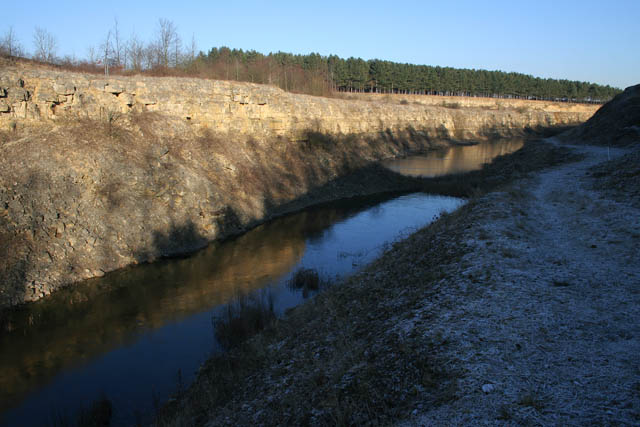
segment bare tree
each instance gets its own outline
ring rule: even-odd
[[[56,57],[57,43],[55,36],[54,36],[46,30],[40,27],[36,27],[34,31],[33,40],[35,50],[34,54],[34,58],[41,61],[50,62],[54,62]]]
[[[126,69],[126,51],[122,42],[119,30],[119,27],[117,18],[114,18],[114,26],[112,31],[113,35],[113,42],[114,64],[118,66],[124,66]]]
[[[144,53],[146,65],[148,68],[152,68],[159,67],[163,66],[162,60],[161,47],[156,43],[152,42],[147,45],[144,49]]]
[[[141,71],[144,67],[146,56],[145,48],[143,42],[139,39],[135,33],[132,33],[127,44],[126,51],[128,56],[130,60],[131,66],[135,71]]]
[[[173,67],[178,67],[178,66],[181,62],[181,58],[182,54],[181,49],[182,42],[181,39],[177,33],[176,34],[174,38],[172,49],[173,55],[173,59],[172,63]]]
[[[21,45],[17,39],[14,31],[11,25],[0,40],[0,54],[12,56],[24,56],[24,51]]]
[[[91,64],[96,64],[98,60],[98,55],[96,54],[96,50],[94,46],[90,46],[87,48],[88,62]]]
[[[190,60],[192,63],[195,59],[197,47],[194,34],[192,34],[191,42],[190,45],[189,50]]]
[[[177,33],[177,29],[174,23],[169,20],[161,18],[158,26],[156,44],[158,56],[158,65],[169,68],[171,60],[171,55],[175,53],[174,59],[177,61],[178,52],[180,47],[180,39]]]
[[[106,37],[100,46],[100,51],[102,58],[103,63],[106,77],[108,76],[110,63],[113,59],[112,57],[113,49],[111,41],[111,30],[109,30]]]

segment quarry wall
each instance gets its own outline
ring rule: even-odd
[[[73,73],[30,64],[1,60],[0,65],[0,308],[39,299],[60,287],[134,264],[192,251],[216,240],[242,231],[273,216],[317,203],[356,195],[410,188],[416,183],[375,166],[377,160],[423,151],[447,143],[522,135],[523,129],[580,123],[588,118],[597,107],[537,103],[458,100],[465,105],[427,105],[426,99],[366,97],[355,99],[324,98],[288,93],[270,86],[189,78],[110,77]]]
[[[430,132],[435,136],[446,136],[459,139],[475,139],[487,132],[502,133],[526,127],[553,126],[583,122],[595,112],[598,106],[548,102],[473,98],[431,97],[422,96],[346,95],[349,99],[327,98],[288,93],[271,86],[246,83],[188,78],[158,78],[141,76],[123,77],[108,77],[66,72],[29,65],[4,62],[0,78],[0,125],[6,128],[22,122],[53,121],[62,117],[83,117],[106,121],[117,115],[143,111],[157,112],[217,132],[256,137],[282,136],[292,139],[304,138],[304,133],[309,130],[333,134],[368,134],[388,130],[403,130],[409,127]]]

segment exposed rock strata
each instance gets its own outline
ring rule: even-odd
[[[443,97],[414,97],[404,105],[379,101],[379,96],[359,96],[354,101],[292,94],[270,86],[244,83],[186,78],[120,77],[106,77],[37,68],[27,64],[12,64],[4,62],[0,79],[0,123],[6,127],[18,123],[59,119],[63,117],[81,117],[107,121],[133,111],[151,111],[169,115],[174,118],[219,132],[255,137],[282,136],[292,139],[304,139],[305,132],[309,130],[332,134],[373,133],[388,130],[403,130],[409,127],[425,130],[432,136],[472,139],[483,133],[500,133],[525,127],[548,126],[578,123],[588,119],[598,107],[590,105],[564,104],[532,101],[464,99],[449,102]],[[444,108],[439,105],[428,105],[425,100],[434,98],[446,105],[465,108]]]
[[[413,104],[407,105],[321,98],[287,93],[272,87],[241,83],[179,78],[122,77],[104,78],[5,62],[0,64],[0,127],[4,128],[0,151],[0,307],[42,297],[58,287],[129,265],[196,249],[213,240],[240,231],[274,214],[316,203],[320,193],[326,199],[409,186],[371,172],[365,183],[341,188],[340,179],[371,162],[426,149],[449,139],[470,140],[519,134],[524,128],[576,123],[586,119],[590,111],[563,111],[563,106],[546,110],[521,109],[448,108]]]

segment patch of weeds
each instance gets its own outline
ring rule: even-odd
[[[91,404],[89,408],[81,407],[74,422],[72,420],[68,415],[62,412],[55,412],[52,416],[49,425],[56,427],[76,426],[79,427],[107,427],[111,425],[113,409],[111,401],[106,396],[102,396]]]
[[[462,104],[458,102],[442,102],[444,103],[442,105],[446,108],[454,109],[458,109],[462,108]]]
[[[271,292],[267,291],[249,295],[240,294],[223,309],[223,313],[219,316],[213,318],[212,322],[215,336],[222,346],[227,349],[235,347],[249,338],[271,325],[275,320],[275,315],[273,299]]]
[[[489,240],[490,238],[490,236],[488,232],[484,229],[480,229],[479,233],[478,231],[478,236],[477,236],[479,240]]]
[[[509,196],[513,199],[516,200],[523,200],[527,198],[527,191],[525,190],[521,187],[511,187],[508,191]]]
[[[328,151],[333,147],[337,146],[337,139],[327,134],[321,132],[315,131],[308,131],[305,133],[305,137],[307,144],[307,146],[312,149],[322,149]]]
[[[505,232],[504,230],[504,235],[509,238],[512,239],[516,239],[517,237],[517,236],[514,232],[510,230],[506,230]]]
[[[498,414],[497,419],[507,421],[512,419],[513,417],[509,406],[504,404],[502,405],[501,405],[498,411]]]
[[[122,130],[120,124],[123,118],[123,114],[118,111],[109,109],[101,110],[101,115],[104,126],[104,130],[107,135],[112,138],[118,138],[122,137]]]
[[[0,143],[6,143],[20,138],[23,132],[19,131],[18,125],[16,121],[11,121],[9,124],[9,130],[0,130]]]
[[[305,299],[311,291],[318,291],[323,283],[318,272],[314,269],[299,268],[287,282],[287,287],[292,290],[302,290]]]
[[[501,255],[505,258],[516,258],[517,256],[516,252],[513,249],[509,248],[501,248],[500,251]]]
[[[405,99],[402,99],[399,103],[402,105],[408,105],[409,103],[409,101]]]
[[[544,408],[544,404],[541,398],[537,397],[533,392],[529,392],[524,394],[519,398],[518,403],[519,405],[524,406],[530,407],[536,410],[536,411],[540,411]]]

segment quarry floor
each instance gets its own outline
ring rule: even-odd
[[[199,379],[158,423],[162,425],[283,425],[399,424],[404,425],[638,425],[640,421],[640,208],[638,201],[620,198],[608,190],[596,190],[593,165],[625,155],[627,151],[590,146],[572,146],[583,158],[531,173],[496,190],[472,199],[466,206],[396,244],[363,272],[329,289],[293,311],[271,329],[224,356],[213,359],[203,366]]]

